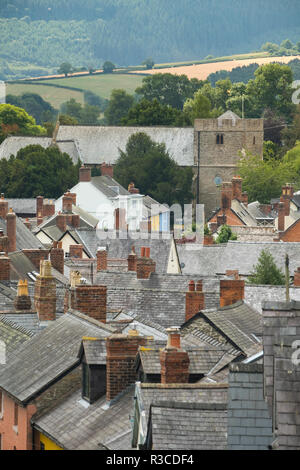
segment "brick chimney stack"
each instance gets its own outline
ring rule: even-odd
[[[90,182],[91,180],[91,168],[89,167],[82,166],[79,170],[79,182]]]
[[[0,217],[4,219],[6,219],[6,216],[8,212],[8,202],[4,200],[4,195],[2,192],[0,200]]]
[[[280,198],[280,202],[284,204],[284,214],[285,216],[289,216],[290,212],[290,202],[293,196],[293,188],[291,184],[289,183],[285,183],[287,184],[282,187],[282,194]]]
[[[15,252],[16,250],[16,214],[10,209],[6,216],[7,230],[7,235],[9,242],[9,252]]]
[[[65,213],[72,213],[73,198],[70,192],[66,192],[62,198],[62,212]]]
[[[160,351],[161,377],[161,383],[164,384],[188,383],[189,379],[189,366],[190,362],[189,357],[187,352],[182,350],[180,344],[180,329],[177,327],[167,328],[168,336],[168,340],[167,345],[164,349]]]
[[[233,199],[238,199],[236,200],[242,201],[242,178],[239,176],[234,176],[232,179],[232,193]]]
[[[18,285],[17,295],[14,302],[15,309],[19,311],[27,310],[31,310],[31,300],[28,291],[28,284],[27,280],[19,280]]]
[[[107,263],[108,255],[107,251],[105,247],[99,247],[97,251],[96,258],[97,256],[97,271],[100,271],[107,270]]]
[[[80,244],[69,245],[69,257],[72,258],[82,259],[83,257],[83,246],[84,245]]]
[[[196,286],[194,280],[189,281],[188,292],[186,292],[185,318],[185,322],[189,320],[201,310],[205,309],[205,301],[204,294],[202,290],[202,281],[197,281]]]
[[[0,252],[4,252],[4,253],[8,254],[9,245],[9,241],[8,237],[4,235],[4,233],[2,229],[0,229]]]
[[[60,272],[62,274],[64,274],[64,251],[62,247],[62,242],[60,242],[54,241],[53,244],[52,248],[50,252],[50,260],[53,268]]]
[[[228,306],[233,304],[238,301],[244,299],[244,293],[245,281],[238,279],[232,279],[228,280],[220,280],[220,307]]]
[[[65,232],[67,227],[67,216],[66,214],[58,213],[56,217],[56,224],[59,229],[63,232]]]
[[[138,351],[139,346],[146,345],[147,339],[146,337],[139,336],[135,330],[134,334],[125,335],[123,334],[114,334],[107,338],[106,343],[106,349],[107,353],[106,360],[106,399],[109,401],[113,399],[128,387],[136,381],[135,359]]]
[[[112,178],[113,178],[113,166],[109,164],[103,163],[101,165],[101,175],[104,176],[108,176]]]
[[[221,196],[221,207],[223,210],[232,208],[231,207],[231,203],[233,196],[233,192],[232,183],[230,182],[224,182],[222,183]]]
[[[131,252],[128,256],[128,271],[136,271],[137,267],[137,257],[136,255],[134,246],[132,246]]]
[[[284,203],[282,202],[280,202],[278,206],[278,231],[280,231],[284,232],[285,228],[285,216],[286,208]]]
[[[42,260],[40,263],[40,273],[37,277],[35,284],[35,291],[34,295],[35,307],[37,311],[39,320],[42,321],[54,321],[56,318],[56,283],[54,278],[52,275],[51,262],[47,260]]]
[[[248,204],[248,194],[245,190],[242,194],[242,201],[241,201],[247,208]]]
[[[10,259],[7,255],[6,253],[2,252],[0,254],[0,281],[9,281],[10,279]]]
[[[150,248],[145,247],[141,247],[141,257],[138,257],[136,261],[136,265],[137,277],[139,279],[149,279],[152,272],[155,272],[156,268],[156,262],[151,259],[150,256]]]
[[[48,198],[47,200],[45,200],[42,206],[42,216],[45,217],[50,217],[54,215],[55,213],[55,205],[51,199],[49,202]]]
[[[294,273],[294,286],[296,287],[300,287],[300,267],[298,267],[296,271]]]
[[[43,196],[37,196],[36,201],[36,217],[42,217],[43,215],[43,203],[44,201]]]
[[[94,286],[86,285],[80,285],[74,288],[71,288],[71,308],[78,311],[83,313],[101,322],[106,323],[107,297],[107,286],[93,285]]]
[[[138,188],[135,188],[135,185],[132,181],[128,186],[128,192],[130,192],[132,194],[139,194],[140,192]]]

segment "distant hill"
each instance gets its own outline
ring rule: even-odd
[[[45,73],[45,67],[50,72],[55,70],[62,62],[69,61],[75,66],[100,67],[104,60],[110,60],[119,65],[139,64],[148,57],[152,57],[156,63],[192,60],[196,58],[204,58],[208,55],[218,56],[257,50],[267,41],[279,43],[287,38],[294,42],[300,40],[299,9],[299,0],[234,0],[84,0],[0,0],[0,77],[26,76]]]

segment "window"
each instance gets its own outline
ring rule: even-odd
[[[0,391],[0,420],[3,416],[3,402],[4,400],[2,391]]]
[[[18,412],[19,408],[17,403],[15,403],[14,406],[14,424],[13,428],[16,433],[17,433],[18,429]]]
[[[219,145],[224,144],[224,135],[222,134],[217,134],[216,141],[217,144]]]

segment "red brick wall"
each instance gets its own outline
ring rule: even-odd
[[[280,234],[280,240],[284,241],[285,242],[300,242],[300,221],[297,221],[294,225],[290,227],[282,234]]]
[[[186,294],[185,315],[185,321],[189,320],[201,310],[205,309],[205,301],[204,294],[202,291],[202,281],[197,281],[197,288],[195,291],[195,285],[194,281],[190,281],[189,286],[189,290]]]
[[[32,450],[32,427],[30,423],[30,419],[36,411],[36,407],[32,404],[25,407],[18,406],[18,422],[17,433],[14,427],[15,403],[4,391],[3,394],[3,415],[1,420],[0,418],[0,433],[2,437],[2,450]]]
[[[113,166],[105,163],[102,163],[101,166],[101,175],[104,176],[111,176],[109,177],[113,178]]]
[[[10,259],[6,256],[0,256],[0,281],[3,281],[10,280]]]
[[[189,379],[189,357],[187,352],[179,350],[175,348],[171,349],[165,349],[160,352],[161,374],[161,384],[180,383],[188,383]]]
[[[7,254],[9,249],[9,241],[8,237],[3,235],[3,232],[1,232],[0,235],[0,252],[3,252]]]
[[[91,181],[91,168],[85,167],[81,167],[79,170],[79,181],[82,182],[87,182]]]
[[[107,400],[111,400],[124,390],[131,384],[135,382],[136,378],[135,360],[139,345],[145,345],[146,339],[139,336],[128,336],[120,334],[115,334],[107,338],[106,345],[107,354],[106,363],[106,394]]]
[[[0,217],[4,219],[5,219],[8,212],[8,202],[1,198],[0,201]]]
[[[136,254],[129,254],[128,257],[128,271],[136,271],[137,269],[137,258]]]
[[[79,311],[87,315],[104,323],[106,323],[106,315],[107,293],[107,286],[79,286],[75,288],[71,288],[71,308]]]
[[[155,272],[156,266],[156,264],[152,259],[144,257],[140,257],[142,258],[137,258],[136,264],[137,278],[140,279],[149,279],[150,276],[152,272]]]
[[[105,250],[98,249],[97,252],[96,256],[97,258],[97,271],[107,270],[107,251]]]
[[[67,218],[66,214],[57,214],[56,219],[56,224],[59,229],[63,232],[67,231],[66,230],[67,222]]]
[[[65,193],[63,197],[62,198],[62,208],[63,212],[72,212],[72,209],[73,199],[70,193]]]
[[[294,286],[299,287],[300,287],[300,268],[298,268],[297,271],[294,272]]]
[[[50,252],[50,259],[52,267],[58,271],[62,274],[64,274],[64,251],[62,248],[54,247],[53,247]]]
[[[220,307],[231,305],[236,302],[240,300],[244,299],[244,291],[245,281],[241,280],[220,280]]]
[[[43,217],[49,217],[55,214],[55,205],[52,203],[44,203],[43,205],[43,209],[42,213]]]
[[[72,258],[77,258],[82,259],[83,255],[83,246],[80,244],[76,244],[78,245],[70,245],[69,248],[69,257]]]
[[[43,215],[43,196],[38,196],[36,199],[36,216],[38,217],[42,217]]]

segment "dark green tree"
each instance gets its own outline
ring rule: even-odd
[[[216,243],[220,244],[222,243],[226,243],[230,240],[237,240],[237,238],[236,234],[233,233],[230,227],[226,225],[222,225],[222,226],[216,239]]]
[[[130,109],[134,103],[134,97],[126,92],[125,90],[121,89],[114,89],[111,93],[109,102],[107,107],[104,112],[104,115],[108,125],[121,125],[122,118],[126,117]]]
[[[6,103],[14,105],[24,109],[27,113],[35,118],[37,124],[41,124],[44,122],[48,122],[55,121],[58,112],[54,109],[50,103],[46,101],[39,95],[35,93],[24,93],[19,96],[8,94],[6,97]]]
[[[142,62],[142,66],[143,64],[146,68],[147,69],[152,69],[155,63],[154,62],[152,58],[147,58],[146,60]]]
[[[189,98],[192,98],[196,90],[197,86],[202,87],[203,82],[199,81],[195,82],[196,80],[190,81],[186,75],[174,75],[170,73],[159,73],[148,76],[143,79],[142,85],[136,89],[136,93],[149,101],[151,101],[156,98],[161,104],[168,105],[178,109],[183,109],[184,102]]]
[[[114,64],[110,61],[105,61],[103,64],[102,69],[103,67],[103,72],[106,73],[112,73],[115,68],[115,64]]]
[[[168,105],[161,105],[157,99],[150,101],[143,99],[132,107],[130,109],[127,116],[123,117],[121,121],[122,125],[129,126],[180,126],[184,125],[184,117],[183,113],[179,110],[172,107]]]
[[[177,203],[181,204],[190,203],[193,197],[191,191],[193,174],[191,168],[183,168],[178,166],[168,153],[164,144],[156,143],[146,133],[138,133],[132,135],[128,140],[125,151],[120,151],[120,156],[116,163],[114,170],[114,174],[116,178],[123,186],[127,187],[129,183],[133,181],[142,194],[149,195],[161,203],[166,203],[170,205]]]
[[[283,273],[276,265],[273,257],[269,250],[262,250],[258,259],[258,263],[253,268],[248,280],[250,284],[273,285],[285,285],[285,277]]]
[[[61,64],[57,72],[59,73],[57,74],[64,74],[66,78],[68,75],[69,74],[73,72],[73,68],[71,64],[67,62],[65,62]]]
[[[65,153],[61,153],[57,146],[52,146],[46,149],[38,145],[30,145],[20,150],[16,156],[11,156],[8,161],[4,159],[0,161],[0,171],[1,191],[11,198],[34,198],[42,193],[46,197],[53,198],[57,198],[78,181],[78,172],[80,164],[74,165],[70,157]]]

